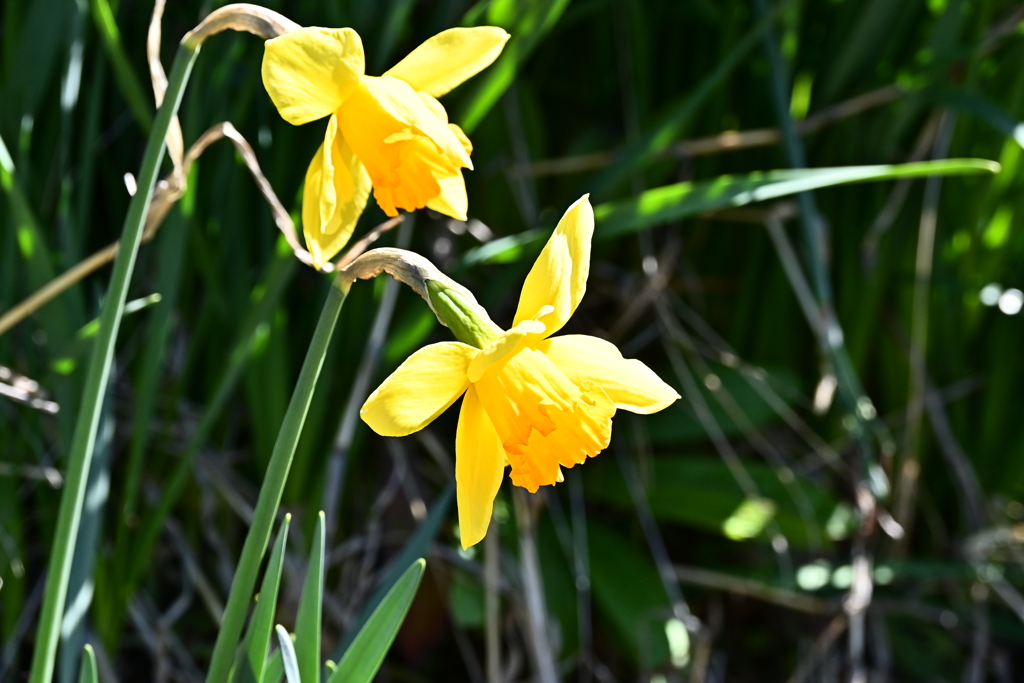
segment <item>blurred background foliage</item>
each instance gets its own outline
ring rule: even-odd
[[[501,325],[510,324],[519,286],[546,232],[579,194],[590,192],[599,216],[588,295],[565,331],[603,336],[653,367],[685,397],[660,415],[616,418],[613,446],[551,490],[519,498],[505,484],[497,502],[492,544],[460,552],[451,491],[455,415],[451,410],[422,433],[399,441],[377,438],[355,416],[366,393],[418,346],[450,337],[416,295],[382,280],[354,287],[341,317],[285,493],[294,558],[305,556],[319,509],[327,510],[324,656],[341,650],[388,578],[422,554],[429,557],[427,575],[379,680],[542,681],[546,655],[564,680],[595,681],[941,680],[1012,681],[1024,674],[1024,455],[1021,310],[1024,77],[1024,5],[1004,0],[666,0],[298,0],[266,3],[303,25],[352,26],[363,36],[369,74],[380,74],[425,38],[454,25],[495,24],[513,34],[500,61],[443,100],[475,143],[468,224],[423,211],[379,240],[420,251],[473,290]],[[82,642],[94,644],[103,680],[201,681],[247,521],[329,280],[294,260],[239,153],[220,141],[194,165],[186,193],[139,257],[92,473],[65,621],[60,680],[73,680]],[[0,22],[0,312],[117,238],[154,110],[144,47],[152,4],[133,0],[4,0]],[[24,680],[85,359],[109,269],[100,269],[0,337],[0,680]],[[291,128],[275,112],[258,77],[263,48],[251,35],[225,34],[204,46],[180,111],[186,146],[217,122],[229,121],[245,136],[284,206],[296,217],[305,167],[323,135],[323,122]],[[723,208],[712,185],[701,198],[622,204],[653,188],[771,169],[896,163],[949,156],[999,160],[998,175],[856,184],[739,208]],[[165,65],[178,39],[217,4],[190,0],[169,4],[163,22]],[[297,608],[304,566],[288,558],[280,597],[285,624]],[[546,623],[539,635],[528,603],[541,586]],[[356,237],[385,220],[371,202]],[[487,633],[498,639],[502,675],[495,677]]]

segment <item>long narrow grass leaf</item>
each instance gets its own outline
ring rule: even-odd
[[[259,566],[269,541],[270,532],[279,506],[295,451],[338,316],[347,293],[336,279],[329,292],[311,341],[274,448],[244,544],[214,648],[206,680],[210,683],[220,683],[228,678],[234,652],[240,636],[249,600],[252,594]]]
[[[103,307],[99,331],[93,351],[69,457],[65,488],[62,493],[57,527],[52,548],[30,677],[31,683],[49,683],[52,677],[55,654],[84,498],[86,481],[92,458],[102,402],[112,363],[115,343],[124,309],[127,292],[159,168],[165,149],[166,133],[177,110],[197,53],[195,49],[183,45],[179,48],[169,80],[168,90],[147,143],[137,183],[138,189],[130,204],[110,285]]]
[[[320,641],[324,579],[325,516],[321,510],[318,514],[308,565],[307,572],[301,595],[296,621],[296,650],[302,681],[306,683],[320,683]]]
[[[257,599],[257,603],[252,615],[246,636],[244,646],[239,655],[239,661],[235,668],[233,678],[234,683],[257,683],[262,680],[266,666],[275,613],[286,544],[291,515],[286,514],[279,530],[266,570]]]
[[[280,683],[284,676],[284,663],[281,648],[275,650],[269,660],[259,683]]]
[[[153,123],[151,108],[145,91],[126,54],[119,30],[111,7],[108,0],[93,0],[90,4],[94,21],[111,63],[118,86],[129,107],[142,128],[148,132]]]
[[[79,675],[78,679],[79,683],[98,683],[98,676],[97,667],[94,650],[91,645],[86,644],[83,649]]]
[[[713,210],[750,204],[815,189],[862,182],[942,175],[992,174],[998,172],[1000,166],[992,161],[977,159],[949,159],[945,160],[893,165],[880,165],[770,171],[738,176],[722,176],[710,181],[680,183],[648,190],[635,199],[602,204],[594,208],[597,225],[595,238],[605,239]]]
[[[96,441],[95,455],[88,474],[86,494],[68,586],[69,600],[61,628],[61,646],[58,652],[58,681],[73,681],[75,671],[80,668],[79,649],[84,642],[86,630],[86,617],[92,604],[95,584],[94,573],[104,514],[110,490],[110,466],[115,429],[113,391],[109,385],[103,402],[102,417]]]
[[[433,541],[446,517],[454,496],[454,486],[450,483],[434,502],[427,517],[420,525],[391,563],[390,567],[381,579],[377,587],[363,606],[352,626],[335,648],[332,659],[338,662],[345,655],[351,643],[389,592],[416,558],[425,556],[429,546]]]
[[[371,683],[405,618],[420,583],[426,564],[422,558],[408,567],[360,631],[338,664],[327,683]]]
[[[288,683],[302,683],[295,651],[291,638],[286,630],[283,626],[277,625],[275,629],[280,645],[281,658],[285,675]]]
[[[603,203],[595,207],[596,230],[594,239],[605,240],[715,210],[740,206],[799,193],[808,190],[855,183],[937,175],[967,175],[999,172],[999,164],[988,160],[974,159],[951,159],[905,164],[778,170],[731,176],[726,175],[707,181],[685,182],[651,189],[630,200]],[[537,252],[550,235],[550,229],[537,228],[498,239],[468,251],[463,257],[463,265],[511,262]]]

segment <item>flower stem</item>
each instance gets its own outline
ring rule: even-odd
[[[62,493],[32,664],[30,683],[47,683],[51,681],[88,476],[94,449],[98,424],[113,357],[115,343],[157,175],[166,147],[165,138],[171,122],[176,114],[199,47],[182,46],[178,50],[169,80],[167,93],[149,135],[139,175],[137,192],[130,202],[109,287],[102,309],[99,328],[92,351],[81,405],[77,419],[67,464],[66,482]]]
[[[207,683],[218,683],[227,679],[252,596],[261,562],[267,547],[294,454],[337,319],[348,291],[348,285],[339,277],[330,290],[305,358],[266,471],[250,527],[243,546],[216,641],[206,679]]]

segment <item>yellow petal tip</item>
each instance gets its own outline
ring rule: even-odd
[[[483,536],[478,537],[471,540],[466,536],[461,536],[460,540],[463,550],[467,550],[478,543],[483,540]]]

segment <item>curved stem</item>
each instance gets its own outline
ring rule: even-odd
[[[166,96],[151,130],[139,174],[138,191],[130,203],[110,284],[102,309],[99,329],[92,352],[82,401],[73,436],[67,467],[66,484],[62,493],[32,665],[30,683],[49,683],[52,678],[55,657],[67,593],[67,589],[102,404],[113,358],[114,347],[157,175],[165,150],[165,138],[171,122],[176,113],[199,47],[181,45],[175,59]]]

